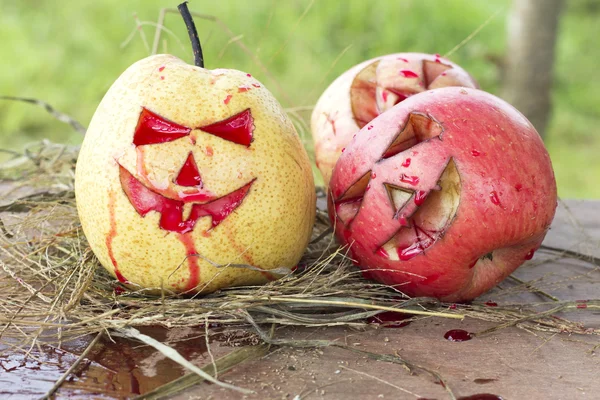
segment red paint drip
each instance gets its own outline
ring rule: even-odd
[[[160,66],[162,67],[159,67],[158,71],[161,72],[165,69],[165,66]]]
[[[450,305],[449,308],[450,309],[452,310],[457,309],[457,304],[454,304],[454,303]]]
[[[109,213],[110,227],[109,231],[105,240],[105,244],[107,248],[108,254],[114,268],[114,272],[119,282],[126,284],[131,283],[120,273],[116,259],[114,255],[113,248],[112,244],[114,239],[117,235],[116,220],[115,211],[116,193],[112,189],[109,193]]]
[[[249,73],[247,73],[246,75],[247,77],[251,77],[253,76]]]
[[[587,304],[583,303],[579,303],[581,304],[577,304],[576,307],[578,309],[585,309],[587,308]]]
[[[126,289],[121,286],[116,286],[112,289],[116,296],[121,295],[127,291]]]
[[[401,70],[399,73],[405,77],[410,78],[418,78],[419,76],[418,74],[413,71],[409,70]]]
[[[133,207],[143,217],[152,210],[161,213],[159,225],[162,229],[173,232],[182,233],[190,232],[194,227],[198,219],[207,216],[211,216],[213,228],[220,224],[223,220],[240,206],[255,180],[253,180],[244,186],[224,196],[206,203],[201,204],[188,201],[170,199],[155,192],[146,187],[124,168],[120,166],[120,178],[123,189]],[[192,209],[189,216],[185,221],[183,217],[184,203],[193,203]]]
[[[402,61],[406,63],[410,62],[409,61],[408,59],[400,57],[397,58],[397,59]]]
[[[374,126],[370,125],[367,127],[367,130],[371,130],[373,127]]]
[[[257,83],[253,83],[252,86],[256,88],[260,88],[261,86],[261,85]]]
[[[227,104],[225,105],[229,104],[230,100],[231,100],[232,96],[230,93],[229,95],[227,95],[223,102],[225,103],[223,104]]]
[[[417,206],[421,206],[424,202],[427,196],[427,192],[425,191],[419,190],[415,192],[415,194],[414,201]]]
[[[250,109],[247,109],[227,119],[205,126],[198,128],[204,131],[219,137],[225,140],[229,141],[249,147],[253,139],[254,121]]]
[[[500,200],[496,191],[493,191],[489,194],[491,202],[495,205],[499,206],[500,204]]]
[[[182,186],[197,186],[202,187],[202,179],[196,163],[192,152],[190,152],[184,164],[175,179],[175,183]]]
[[[181,234],[177,236],[181,242],[185,247],[189,271],[189,279],[185,290],[191,290],[198,286],[200,282],[200,268],[198,262],[198,252],[196,251],[193,238],[191,234]]]
[[[377,173],[372,173],[371,179],[375,179],[377,175],[375,174]]]
[[[476,157],[480,155],[481,153],[477,150],[471,150],[471,154]]]
[[[403,174],[401,174],[400,179],[402,182],[407,183],[414,186],[418,184],[420,180],[417,176],[410,176]]]
[[[403,167],[409,167],[411,163],[411,158],[406,158],[402,164],[400,165]]]
[[[133,144],[137,146],[169,142],[180,138],[189,135],[191,131],[191,129],[167,120],[143,107],[142,109],[134,135],[133,140]]]
[[[519,183],[520,184],[517,184],[514,186],[516,191],[519,192],[522,190],[523,186],[523,185]]]
[[[384,102],[386,102],[388,97],[388,92],[384,90],[383,92],[382,90],[382,98]]]
[[[484,303],[486,306],[491,307],[496,307],[499,305],[495,302],[491,301],[488,301]]]
[[[341,149],[341,152],[344,153],[346,149],[345,147]]]
[[[525,255],[524,259],[527,260],[531,260],[534,256],[536,249],[532,249]]]
[[[389,255],[387,251],[382,247],[381,247],[377,250],[376,254],[380,256],[385,258],[389,258]]]
[[[247,86],[240,86],[242,87],[238,87],[238,93],[241,93],[246,92],[250,90],[251,90],[251,88]]]
[[[461,342],[471,340],[473,336],[472,333],[470,333],[464,330],[458,329],[453,329],[455,330],[451,330],[447,331],[444,335],[444,338],[450,341],[455,342]]]

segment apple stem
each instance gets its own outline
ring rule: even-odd
[[[195,24],[187,6],[187,1],[186,1],[178,5],[178,9],[184,21],[187,28],[188,33],[192,47],[194,55],[194,61],[195,65],[199,67],[204,68],[204,62],[202,50]]]

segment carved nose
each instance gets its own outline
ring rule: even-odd
[[[185,162],[181,168],[177,176],[174,181],[177,184],[183,186],[203,187],[202,179],[192,152],[190,152]]]

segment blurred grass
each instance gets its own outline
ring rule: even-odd
[[[207,68],[234,68],[249,72],[265,83],[286,107],[311,106],[334,78],[351,66],[365,59],[392,52],[415,51],[444,54],[460,42],[497,11],[502,10],[482,31],[450,57],[471,72],[487,92],[498,93],[501,78],[497,60],[503,59],[505,45],[505,21],[510,2],[506,0],[432,0],[374,1],[350,0],[345,2],[300,0],[281,2],[270,0],[211,2],[193,0],[189,5],[191,10],[220,18],[240,41],[255,53],[276,81],[270,79],[252,59],[216,23],[200,19],[196,21],[203,44]],[[103,94],[122,71],[135,61],[149,54],[139,33],[122,49],[121,44],[135,28],[134,12],[141,21],[156,22],[160,7],[176,7],[178,1],[143,0],[78,2],[63,0],[0,0],[0,94],[40,98],[87,125]],[[561,197],[600,198],[600,158],[596,155],[600,147],[600,96],[600,80],[595,73],[600,54],[600,49],[595,43],[600,35],[600,8],[597,0],[569,0],[563,16],[557,55],[555,87],[553,91],[554,109],[546,140],[554,164]],[[66,126],[54,120],[42,110],[25,104],[0,101],[0,147],[15,149],[30,141],[43,137],[67,143],[79,143],[83,138]],[[162,36],[167,51],[191,62],[192,57],[183,23],[178,15],[168,14],[165,24],[179,39],[166,34]],[[154,37],[154,26],[142,25],[149,43]],[[301,132],[309,148],[310,132]],[[308,118],[311,113],[301,110],[302,117]]]

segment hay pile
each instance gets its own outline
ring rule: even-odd
[[[318,209],[312,241],[304,256],[299,269],[279,280],[257,287],[237,287],[196,298],[173,296],[149,297],[140,292],[126,290],[102,268],[89,248],[80,226],[76,212],[73,182],[77,148],[46,142],[32,144],[21,154],[14,153],[0,167],[0,314],[0,348],[29,353],[34,346],[55,345],[84,336],[103,333],[135,336],[135,327],[160,325],[166,327],[195,327],[244,330],[255,332],[261,340],[280,345],[289,344],[284,341],[268,337],[263,329],[285,326],[329,326],[342,325],[368,329],[370,317],[385,311],[399,311],[411,314],[413,319],[435,316],[451,318],[470,317],[498,323],[495,329],[515,325],[527,330],[600,335],[600,330],[588,329],[577,323],[551,317],[557,312],[580,307],[579,303],[557,301],[547,294],[544,302],[487,308],[486,304],[452,305],[430,299],[408,298],[388,287],[365,280],[358,269],[353,266],[344,249],[336,246],[325,212]],[[537,291],[531,284],[512,281],[511,292]],[[588,311],[600,308],[600,301],[586,302]],[[319,345],[319,343],[288,343],[299,346]]]

